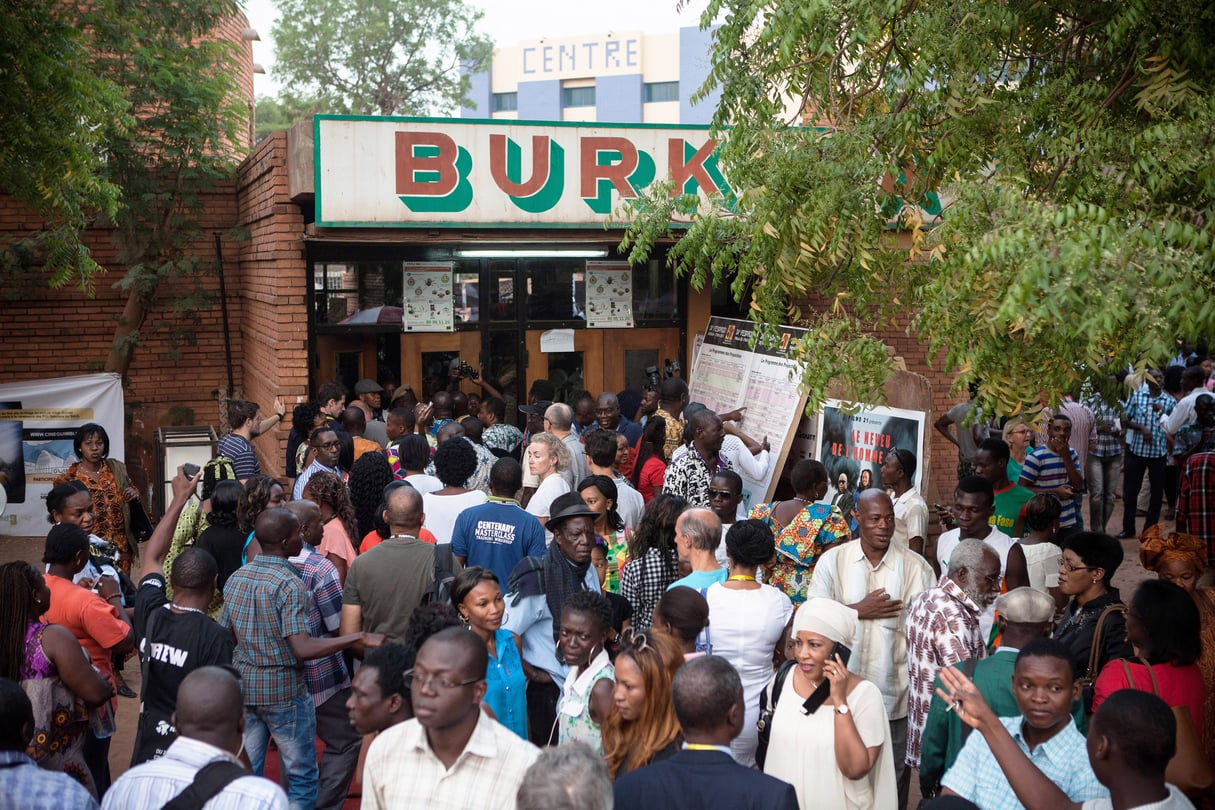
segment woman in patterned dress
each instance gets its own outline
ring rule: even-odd
[[[114,694],[113,686],[92,667],[87,654],[69,630],[57,625],[42,623],[37,619],[50,607],[50,593],[42,573],[22,560],[0,566],[0,675],[21,684],[33,707],[35,730],[27,754],[45,769],[66,773],[76,779],[96,797],[96,789],[84,759],[83,748],[88,729],[88,708],[106,703]]]
[[[93,500],[94,527],[92,532],[120,549],[119,570],[129,577],[135,544],[130,531],[130,502],[138,499],[138,490],[130,483],[124,463],[109,458],[110,440],[103,426],[95,423],[87,423],[78,429],[74,437],[74,450],[80,460],[72,465],[52,483],[56,485],[72,480],[79,480],[88,488]]]
[[[850,540],[849,526],[839,508],[824,502],[829,485],[826,469],[819,461],[804,459],[796,464],[791,473],[791,482],[796,494],[792,500],[755,505],[748,517],[760,520],[772,530],[776,539],[776,562],[770,573],[765,575],[765,582],[783,590],[789,597],[795,607],[804,602],[814,566],[827,547]]]

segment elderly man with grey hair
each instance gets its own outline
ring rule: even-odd
[[[578,436],[572,432],[574,414],[572,408],[564,403],[554,403],[547,408],[543,415],[546,430],[561,440],[570,452],[571,458],[570,474],[573,480],[569,481],[571,490],[575,490],[579,482],[588,476],[584,449]]]
[[[921,594],[910,603],[905,629],[908,653],[908,741],[905,761],[909,767],[918,767],[923,732],[933,694],[933,684],[939,670],[966,659],[983,657],[986,647],[980,628],[980,615],[996,598],[1000,584],[1000,559],[998,553],[982,540],[968,539],[961,542],[950,555],[947,571],[934,587]]]
[[[675,524],[675,544],[680,563],[690,565],[691,573],[668,586],[668,590],[682,586],[699,591],[717,583],[727,582],[728,570],[719,563],[715,554],[722,541],[721,519],[711,510],[706,508],[692,507],[681,513]]]
[[[614,805],[612,785],[603,759],[583,742],[572,742],[561,746],[546,748],[524,774],[516,799],[516,810],[612,810]]]

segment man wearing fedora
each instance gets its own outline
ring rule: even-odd
[[[593,523],[596,515],[577,493],[565,493],[554,500],[546,527],[554,535],[548,554],[543,557],[526,556],[512,571],[508,587],[507,616],[503,626],[520,637],[525,671],[528,679],[527,695],[528,717],[531,741],[538,745],[548,745],[556,716],[556,705],[569,670],[558,648],[561,614],[567,600],[573,593],[584,590],[599,591],[598,577],[591,565],[591,552],[594,542]]]

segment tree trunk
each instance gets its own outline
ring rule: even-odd
[[[128,297],[122,313],[116,325],[104,370],[108,372],[116,372],[125,380],[132,360],[135,343],[131,338],[139,332],[147,316],[147,310],[140,300],[137,285],[133,285],[128,293]]]

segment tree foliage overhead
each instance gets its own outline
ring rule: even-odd
[[[988,412],[1013,413],[1077,388],[1091,369],[1149,365],[1173,354],[1176,334],[1215,335],[1215,48],[1215,5],[1203,0],[1007,0],[998,4],[981,0],[710,0],[701,24],[717,21],[708,87],[722,88],[715,125],[724,141],[720,161],[738,198],[729,211],[658,192],[627,210],[634,218],[624,240],[638,259],[680,218],[690,223],[669,260],[696,283],[728,284],[760,323],[796,322],[811,329],[803,347],[811,408],[836,384],[857,400],[876,401],[891,366],[890,354],[875,334],[906,327],[928,340],[935,360],[957,376],[957,389],[981,379],[980,402]],[[785,111],[791,98],[813,126],[790,128]],[[822,311],[800,311],[792,302],[826,295]],[[936,194],[945,205],[938,221],[935,214]]]
[[[0,188],[20,200],[47,223],[47,228],[5,248],[5,264],[13,264],[42,252],[50,286],[61,287],[73,282],[87,287],[98,268],[79,238],[79,232],[99,215],[112,217],[117,213],[120,190],[104,173],[103,148],[112,131],[130,122],[121,88],[91,70],[89,48],[65,5],[25,0],[11,0],[0,15],[0,49],[6,61],[0,73]]]
[[[279,0],[280,17],[273,30],[276,52],[274,68],[285,88],[297,97],[316,101],[325,112],[367,115],[431,114],[466,103],[471,83],[466,73],[481,70],[492,55],[492,41],[473,30],[483,14],[460,0]]]
[[[160,306],[174,336],[184,335],[188,314],[207,299],[200,291],[200,273],[214,266],[197,258],[198,241],[210,235],[201,230],[205,194],[221,179],[234,175],[249,115],[239,93],[236,44],[218,38],[218,26],[240,12],[236,0],[181,0],[171,3],[149,3],[138,0],[95,0],[44,4],[15,0],[0,17],[0,39],[8,56],[0,75],[5,104],[0,116],[0,186],[45,219],[45,230],[0,246],[8,270],[41,263],[53,287],[73,282],[92,296],[97,274],[106,271],[90,255],[81,235],[94,223],[112,225],[118,260],[127,270],[115,283],[127,296],[104,367],[125,374],[149,312]]]

